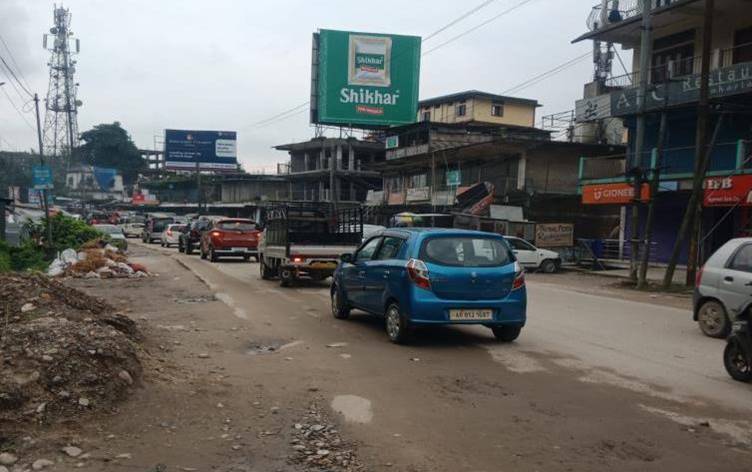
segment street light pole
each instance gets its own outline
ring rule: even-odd
[[[43,149],[43,145],[39,107],[39,99],[38,94],[35,93],[33,98],[35,105],[37,131],[40,165],[44,167],[45,163]],[[43,189],[42,192],[43,208],[45,212],[47,235],[47,243],[49,247],[52,247],[52,232],[47,189]]]

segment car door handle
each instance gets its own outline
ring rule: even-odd
[[[734,278],[730,276],[725,276],[724,279],[725,282],[733,282],[734,280]]]

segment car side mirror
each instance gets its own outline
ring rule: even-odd
[[[349,253],[344,253],[346,254],[342,254],[340,257],[341,262],[348,263],[352,263],[353,261],[353,254]]]

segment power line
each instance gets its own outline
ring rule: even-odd
[[[508,14],[535,0],[524,0],[485,21],[467,30],[432,48],[426,51],[422,55],[424,56],[446,45],[451,43],[492,22],[499,18]]]
[[[580,56],[574,58],[547,71],[537,75],[517,85],[502,92],[502,94],[507,94],[514,93],[536,84],[548,78],[573,66],[592,54],[590,51]]]
[[[261,125],[269,121],[272,121],[277,118],[292,112],[296,111],[301,108],[310,104],[310,101],[308,101],[295,107],[280,113],[271,117],[267,119],[256,122],[255,125]]]
[[[25,92],[30,96],[28,97],[33,97],[33,93],[30,92],[23,84],[18,78],[13,70],[8,64],[1,54],[0,57],[0,62],[2,62],[7,70],[15,80],[24,92]]]
[[[28,82],[24,76],[21,69],[16,60],[11,50],[0,33],[0,41],[3,45],[7,51],[11,61],[17,70],[28,90],[31,88],[28,84]]]
[[[27,119],[19,109],[13,101],[7,91],[2,87],[0,87],[0,90],[2,90],[4,94],[14,109],[28,126],[32,131],[36,132],[36,128],[31,125]]]
[[[492,3],[497,0],[486,0],[477,6],[453,20],[451,22],[435,31],[424,38],[423,37],[423,42],[427,41],[444,31],[458,23],[476,12]]]

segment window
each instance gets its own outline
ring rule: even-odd
[[[447,266],[470,267],[495,267],[510,263],[509,253],[505,245],[498,239],[475,237],[433,237],[424,243],[421,253],[421,258],[430,263]]]
[[[456,109],[456,115],[460,117],[466,115],[466,106],[465,102],[461,102],[457,104]]]
[[[524,240],[513,238],[506,239],[510,244],[514,250],[535,251],[535,248]]]
[[[694,54],[695,30],[689,30],[683,32],[656,39],[654,43],[651,78],[652,83],[661,83],[667,79],[673,77],[678,77],[692,74],[694,71]]]
[[[748,244],[741,247],[736,253],[733,257],[733,259],[729,267],[730,269],[735,270],[747,272],[752,272],[752,244]]]
[[[366,261],[371,259],[379,245],[382,239],[381,237],[375,237],[364,244],[357,253],[356,257],[356,261]]]
[[[431,120],[431,112],[429,111],[423,111],[421,120],[425,122],[430,122]]]
[[[385,260],[396,259],[405,240],[395,237],[385,237],[383,243],[381,247],[373,259],[376,260]]]
[[[427,186],[427,174],[423,173],[425,174],[420,174],[412,175],[408,177],[408,188],[419,188]]]
[[[502,117],[504,114],[504,104],[500,102],[495,102],[492,104],[491,111],[491,115],[497,117]]]
[[[253,222],[241,221],[223,221],[217,223],[216,228],[222,230],[241,231],[253,231],[257,229],[257,225]]]

